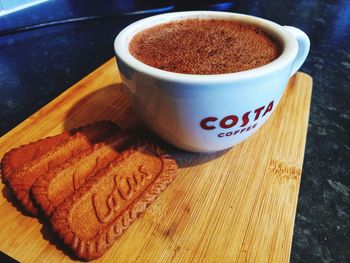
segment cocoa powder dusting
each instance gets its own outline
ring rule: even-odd
[[[269,63],[276,59],[281,53],[281,49],[269,36],[259,29],[253,26],[232,21],[220,20],[188,19],[189,20],[175,21],[155,26],[136,34],[130,43],[129,50],[133,56],[147,65],[160,69],[173,72],[191,74],[220,74],[229,73],[247,70],[261,66]]]

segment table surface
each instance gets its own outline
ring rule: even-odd
[[[262,17],[276,22],[282,25],[290,25],[298,27],[307,33],[311,40],[311,50],[308,58],[301,70],[313,76],[314,84],[308,134],[293,242],[291,262],[349,262],[350,258],[350,178],[349,174],[350,168],[350,83],[350,4],[348,0],[289,1],[245,0],[233,5],[228,1],[202,1],[200,6],[188,6],[186,1],[152,1],[154,6],[143,4],[139,1],[113,1],[119,4],[111,4],[97,5],[90,1],[78,1],[68,4],[60,3],[58,8],[58,1],[54,0],[44,4],[45,12],[39,6],[0,18],[0,135],[4,134],[108,59],[113,56],[113,40],[117,33],[124,27],[132,22],[148,15],[162,11],[189,10],[203,8],[228,10]],[[34,25],[31,30],[24,31],[24,25]],[[48,26],[47,21],[61,21]],[[84,16],[84,21],[71,21]]]

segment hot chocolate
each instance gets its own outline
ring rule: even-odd
[[[271,62],[277,58],[281,53],[281,47],[268,35],[260,29],[254,26],[233,21],[223,20],[187,19],[161,24],[142,31],[135,35],[131,41],[129,47],[131,54],[140,61],[150,66],[160,69],[173,72],[189,74],[220,74],[236,72],[247,70],[262,66]]]

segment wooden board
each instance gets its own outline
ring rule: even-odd
[[[104,262],[276,262],[285,262],[289,261],[307,129],[312,85],[312,77],[298,72],[290,81],[279,105],[267,123],[252,137],[230,150],[213,154],[202,154],[174,152],[180,167],[178,177],[169,187],[123,235],[99,261]],[[132,111],[122,88],[114,59],[112,59],[62,94],[8,133],[0,138],[0,157],[11,148],[96,120],[109,119],[124,127],[132,127],[140,123]],[[73,260],[68,251],[50,231],[49,226],[40,220],[23,215],[6,186],[1,183],[0,208],[0,250],[18,260],[25,262],[68,262]]]

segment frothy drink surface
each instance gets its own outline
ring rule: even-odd
[[[269,36],[259,29],[253,26],[232,21],[218,20],[189,19],[161,24],[145,30],[135,35],[129,46],[129,50],[133,56],[147,65],[160,69],[173,72],[191,74],[221,74],[242,71],[258,67],[270,63],[280,55],[281,51],[279,47]]]

